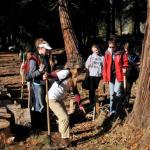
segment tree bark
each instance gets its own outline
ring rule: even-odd
[[[74,68],[72,67],[77,67],[77,66],[81,67],[83,63],[82,64],[82,59],[79,53],[79,44],[76,36],[73,29],[70,16],[68,9],[68,5],[67,0],[59,0],[59,12],[61,27],[63,35],[65,47],[67,58],[67,67]]]
[[[116,31],[115,33],[115,29],[116,15],[116,0],[112,0],[112,23],[111,21],[112,25],[112,35],[115,35]]]
[[[139,6],[139,1],[137,0],[135,0],[134,5],[134,19],[133,17],[134,22],[133,31],[134,35],[138,36],[140,33],[140,26],[139,13],[140,12],[139,8],[138,4]]]
[[[148,0],[147,15],[147,19],[145,36],[144,38],[142,54],[141,63],[141,68],[139,80],[137,95],[133,109],[133,110],[129,116],[128,120],[126,121],[130,124],[132,124],[138,127],[145,128],[147,128],[150,124],[150,0]]]
[[[106,36],[107,42],[109,40],[110,36],[110,30],[111,32],[110,26],[111,22],[110,9],[111,5],[110,7],[110,0],[108,0],[107,3],[107,21],[106,19],[107,23],[107,27],[106,30],[107,28],[106,32]]]

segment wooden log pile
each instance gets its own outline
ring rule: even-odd
[[[12,137],[10,127],[12,115],[9,113],[8,112],[6,106],[7,105],[12,103],[11,99],[11,95],[8,91],[8,90],[5,86],[1,85],[0,86],[0,148],[4,147],[2,146],[6,144],[10,144],[14,141],[14,137]]]

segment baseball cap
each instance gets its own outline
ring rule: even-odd
[[[47,43],[43,43],[38,45],[40,46],[38,47],[42,48],[42,47],[48,50],[51,50],[53,48]]]

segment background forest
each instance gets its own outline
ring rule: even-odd
[[[103,41],[107,41],[111,35],[117,35],[122,38],[137,41],[142,39],[144,31],[144,26],[146,19],[146,0],[141,1],[139,0],[67,0],[68,7],[72,22],[75,33],[79,42],[80,48],[82,54],[94,43],[103,44]],[[0,44],[3,49],[15,44],[23,46],[28,42],[32,43],[35,38],[42,37],[49,41],[49,42],[53,48],[60,48],[64,47],[63,38],[62,34],[58,9],[59,4],[59,0],[6,0],[4,1],[0,1]]]
[[[109,124],[105,124],[99,129],[95,129],[95,124],[90,121],[77,123],[72,129],[73,137],[73,148],[80,149],[127,149],[140,150],[145,149],[150,149],[149,140],[150,142],[150,103],[149,99],[150,95],[150,53],[149,49],[150,45],[150,0],[79,0],[7,0],[3,1],[1,0],[0,3],[0,68],[0,83],[8,88],[8,92],[12,93],[12,98],[17,98],[16,95],[19,96],[21,84],[19,71],[20,61],[18,57],[18,53],[11,53],[7,52],[10,46],[15,46],[17,51],[24,48],[27,44],[34,45],[35,38],[43,38],[48,41],[54,50],[54,54],[63,48],[66,50],[66,58],[63,54],[62,63],[67,57],[67,63],[71,66],[78,65],[82,62],[82,58],[86,58],[90,52],[90,48],[92,44],[98,44],[102,50],[103,54],[106,49],[108,38],[116,36],[118,46],[127,41],[131,42],[132,49],[141,54],[140,71],[140,76],[132,91],[135,96],[132,102],[134,103],[132,111],[127,116],[123,122],[114,122],[110,130],[108,129]],[[30,133],[23,129],[21,132],[16,127],[16,141],[18,141],[11,146],[16,149],[16,146],[23,148],[30,147],[36,147],[40,148],[45,146],[45,132],[38,136],[29,135]],[[54,134],[54,140],[57,141],[57,135]],[[86,96],[87,92],[83,92],[82,96]]]

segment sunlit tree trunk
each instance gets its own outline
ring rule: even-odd
[[[73,29],[70,16],[68,9],[68,5],[67,0],[59,0],[59,12],[61,27],[63,35],[65,47],[66,52],[67,56],[67,66],[73,68],[71,67],[80,66],[82,65],[82,59],[79,53],[79,44],[76,36]]]
[[[132,124],[138,127],[145,128],[150,125],[150,0],[148,0],[148,4],[147,19],[145,36],[144,40],[142,53],[141,68],[137,93],[137,97],[134,105],[133,110],[130,115],[127,121]]]

